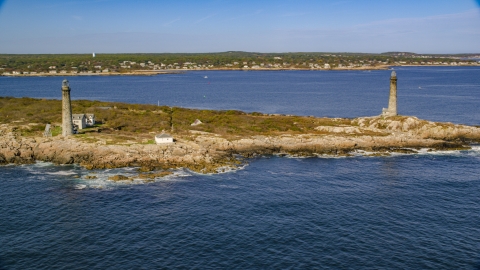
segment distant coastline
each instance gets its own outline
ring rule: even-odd
[[[10,74],[6,75],[1,73],[0,76],[9,77],[64,77],[87,76],[150,76],[164,74],[172,74],[185,73],[181,70],[165,70],[163,71],[139,71],[124,73],[115,72],[93,73],[46,73],[24,74]]]
[[[141,70],[129,72],[114,72],[92,73],[46,73],[24,74],[0,74],[0,76],[7,77],[64,77],[87,76],[150,76],[166,74],[180,74],[188,72],[209,71],[360,71],[383,70],[388,70],[397,67],[450,67],[454,68],[459,67],[477,67],[477,65],[458,65],[454,66],[450,65],[442,65],[406,65],[378,66],[346,68],[332,68],[328,69],[308,68],[254,68],[256,69],[248,68],[213,68],[189,70],[179,69],[157,70]]]
[[[394,52],[378,54],[346,53],[262,53],[240,52],[224,52],[220,53],[209,53],[187,54],[178,53],[170,54],[164,53],[142,54],[99,54],[91,55],[87,54],[31,55],[18,55],[0,54],[0,76],[29,77],[52,76],[142,76],[177,73],[191,71],[283,71],[287,70],[314,71],[356,71],[385,70],[393,67],[410,66],[432,67],[445,66],[452,67],[463,66],[480,66],[479,56],[475,54],[447,55],[419,54],[404,52]]]

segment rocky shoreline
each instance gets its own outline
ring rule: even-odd
[[[418,149],[445,150],[469,149],[471,143],[480,143],[480,127],[431,122],[412,117],[367,117],[351,119],[351,125],[319,126],[315,129],[319,133],[311,134],[286,133],[272,136],[260,135],[234,139],[228,139],[212,133],[193,131],[188,135],[177,136],[175,143],[163,145],[150,144],[108,145],[101,142],[86,142],[74,136],[66,137],[27,137],[20,134],[17,127],[11,124],[0,125],[0,164],[27,164],[39,161],[52,162],[56,164],[79,164],[88,169],[116,168],[133,166],[140,167],[142,171],[163,170],[182,167],[201,173],[216,173],[228,167],[233,168],[239,165],[242,159],[262,155],[323,156],[347,156],[357,151],[365,151],[375,155],[387,155],[393,152],[416,153]]]

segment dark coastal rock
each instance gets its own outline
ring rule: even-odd
[[[108,178],[108,180],[117,181],[122,181],[129,180],[131,181],[132,179],[123,175],[114,175],[116,176],[112,176]]]
[[[153,179],[166,176],[172,174],[172,172],[166,171],[161,171],[163,172],[150,173],[140,174],[137,176],[141,179]]]

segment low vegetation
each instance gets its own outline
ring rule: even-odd
[[[214,133],[227,138],[233,137],[257,135],[277,135],[285,133],[293,134],[312,133],[323,134],[313,128],[320,126],[351,125],[350,119],[322,118],[306,117],[302,116],[268,115],[256,112],[249,113],[233,110],[222,111],[208,110],[200,110],[177,107],[160,106],[144,104],[132,104],[83,100],[73,100],[72,105],[72,113],[94,113],[97,124],[93,127],[81,130],[77,137],[92,142],[102,139],[108,144],[127,143],[153,143],[152,135],[163,131],[179,135],[191,134],[191,131]],[[52,136],[61,134],[61,100],[25,98],[0,97],[0,123],[13,123],[19,126],[23,136],[41,136],[47,123],[52,124]],[[190,125],[197,119],[201,120],[202,124],[195,126]]]
[[[208,133],[228,139],[238,139],[245,137],[261,135],[270,136],[286,134],[311,134],[324,135],[331,134],[354,137],[359,135],[380,136],[387,136],[393,131],[403,130],[405,125],[410,129],[418,130],[430,122],[423,120],[414,120],[404,116],[389,117],[388,119],[376,118],[347,119],[343,118],[321,118],[304,116],[282,115],[273,115],[256,112],[250,113],[234,110],[227,110],[221,111],[192,109],[177,107],[160,106],[145,104],[133,104],[84,100],[73,100],[72,105],[72,113],[95,113],[96,122],[95,126],[80,130],[76,138],[91,143],[99,142],[107,145],[126,144],[154,144],[153,136],[162,132],[172,133],[176,139],[194,140],[197,135]],[[56,100],[24,98],[0,97],[0,124],[15,124],[23,136],[42,136],[47,123],[51,124],[52,136],[57,136],[61,134],[61,100]],[[436,123],[433,125],[442,130],[454,127],[452,123]],[[192,126],[196,119],[201,120],[201,124]]]

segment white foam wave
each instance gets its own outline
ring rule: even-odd
[[[45,167],[54,166],[54,164],[50,162],[39,161],[35,161],[37,162],[31,165],[34,167]]]
[[[240,187],[237,185],[230,185],[223,184],[219,185],[220,188],[233,189],[237,189]]]
[[[174,177],[175,176],[180,177],[188,177],[193,175],[194,173],[194,172],[189,170],[183,169],[179,169],[173,172]]]
[[[480,153],[480,145],[472,145],[471,148],[472,148],[471,151],[478,152]]]
[[[418,155],[422,155],[427,156],[425,155],[434,156],[459,156],[468,155],[468,152],[471,150],[439,150],[421,149],[418,153]]]
[[[45,172],[42,174],[55,175],[60,175],[64,176],[75,175],[77,174],[77,172],[71,171],[59,171],[55,172]]]
[[[78,184],[74,186],[74,189],[83,189],[87,188],[87,185],[82,184]]]
[[[405,150],[409,150],[412,152],[403,152],[393,151],[381,152],[360,150],[356,150],[351,152],[344,156],[340,156],[328,154],[316,154],[316,158],[320,158],[333,159],[355,157],[392,157],[401,156],[424,155],[430,155],[453,156],[476,156],[480,157],[480,145],[474,145],[468,150],[436,150],[428,148],[417,149],[409,148],[404,148]],[[308,158],[312,156],[305,156],[289,155],[279,154],[278,156],[287,158],[298,159]]]
[[[120,169],[97,170],[93,171],[89,171],[82,176],[82,177],[78,179],[80,185],[84,185],[90,189],[105,190],[113,190],[117,188],[130,186],[135,185],[147,184],[157,182],[178,182],[183,181],[182,179],[188,176],[193,175],[187,171],[183,169],[176,170],[170,175],[159,177],[152,179],[143,179],[138,177],[138,172],[134,171],[138,168],[118,168]],[[108,179],[111,177],[117,175],[123,175],[131,179],[125,180],[115,181]],[[94,176],[97,178],[89,179],[88,180],[87,176]]]
[[[226,166],[218,168],[217,171],[218,174],[230,173],[235,172],[240,170],[244,170],[248,164],[245,163],[240,166],[234,167],[230,166]]]

